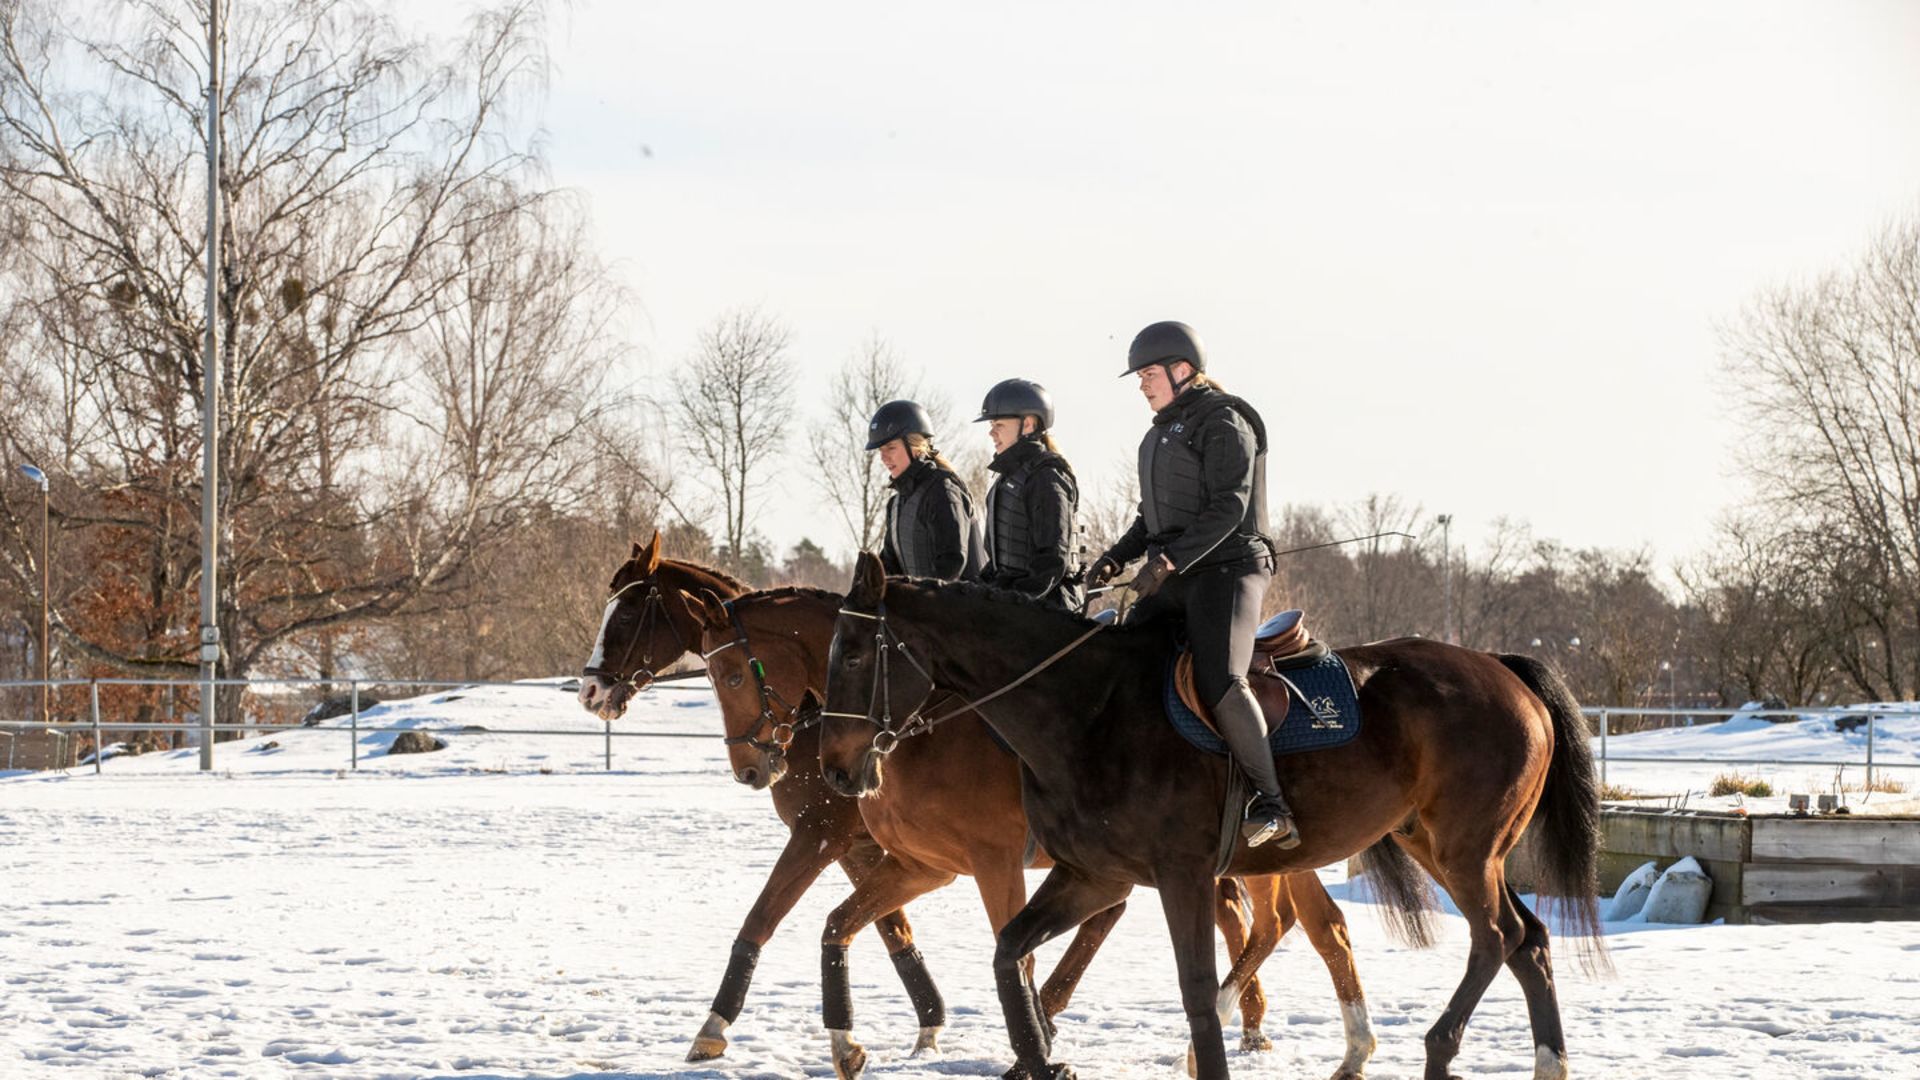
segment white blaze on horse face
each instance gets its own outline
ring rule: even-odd
[[[587,668],[602,668],[605,661],[605,648],[607,629],[619,603],[618,596],[608,602],[603,613],[603,618],[591,653],[586,665]]]

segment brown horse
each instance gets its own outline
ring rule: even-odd
[[[878,560],[863,552],[832,645],[823,729],[823,765],[834,786],[872,793],[912,735],[948,715],[921,715],[937,689],[970,701],[1022,759],[1022,795],[1034,832],[1058,861],[1045,882],[999,936],[994,968],[1019,1074],[1035,1078],[1072,1076],[1071,1068],[1048,1064],[1049,1040],[1020,961],[1042,943],[1125,900],[1137,884],[1156,887],[1167,917],[1201,1080],[1224,1080],[1228,1073],[1218,1014],[1211,929],[1215,867],[1229,777],[1226,761],[1195,750],[1165,719],[1160,688],[1172,635],[1164,627],[1108,628],[983,587],[886,578]],[[1488,654],[1422,639],[1399,639],[1340,651],[1359,691],[1363,725],[1354,742],[1281,760],[1282,771],[1304,840],[1296,849],[1234,847],[1228,871],[1240,875],[1299,871],[1374,849],[1389,834],[1446,888],[1468,925],[1472,941],[1466,975],[1427,1038],[1426,1080],[1446,1080],[1472,1011],[1503,963],[1517,977],[1528,1004],[1536,1080],[1565,1080],[1566,1058],[1546,928],[1505,881],[1504,860],[1533,822],[1543,894],[1568,898],[1575,923],[1603,962],[1594,892],[1598,837],[1598,786],[1578,706],[1557,674],[1527,657]]]
[[[738,933],[728,968],[710,1011],[689,1052],[688,1061],[708,1060],[725,1054],[727,1029],[738,1018],[760,951],[786,915],[829,864],[837,862],[856,885],[881,861],[882,850],[868,833],[853,802],[829,791],[818,767],[817,729],[795,736],[791,748],[739,743],[729,747],[734,779],[756,789],[770,788],[776,812],[791,833]],[[631,558],[614,574],[594,651],[584,672],[578,701],[589,711],[609,720],[621,716],[633,695],[699,644],[702,626],[680,603],[683,590],[694,589],[731,597],[747,590],[743,584],[713,569],[660,557],[657,532],[648,545],[634,543]],[[882,914],[877,925],[924,1026],[936,1028],[944,1021],[944,1005],[913,942],[912,930],[903,910]]]
[[[829,917],[823,932],[824,1020],[833,1040],[835,1073],[844,1080],[861,1072],[865,1052],[853,1039],[846,959],[848,942],[876,916],[965,875],[973,877],[993,929],[997,934],[1026,902],[1024,867],[1053,865],[1045,851],[1031,851],[1017,760],[976,716],[961,716],[922,739],[904,741],[888,759],[887,770],[896,782],[858,802],[859,812],[886,854]],[[750,593],[725,601],[711,592],[682,596],[679,603],[700,621],[708,666],[736,752],[784,722],[780,707],[823,683],[842,596],[820,590],[784,588]],[[1272,1045],[1260,1031],[1266,1003],[1254,973],[1298,916],[1333,977],[1347,1029],[1348,1051],[1336,1078],[1359,1077],[1374,1044],[1343,917],[1313,872],[1247,881],[1244,892],[1229,879],[1217,892],[1213,911],[1237,962],[1219,1002],[1224,1017],[1237,1000],[1243,1016],[1243,1047],[1264,1048]],[[1124,905],[1113,905],[1085,924],[1038,996],[1042,1018],[1049,1020],[1067,1006],[1074,987]],[[1242,908],[1253,916],[1250,942],[1243,927]]]

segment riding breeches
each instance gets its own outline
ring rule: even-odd
[[[1137,604],[1126,618],[1130,625],[1158,618],[1182,618],[1193,656],[1195,684],[1203,701],[1210,705],[1220,700],[1237,681],[1243,684],[1252,659],[1254,636],[1260,621],[1261,609],[1272,571],[1264,557],[1171,576],[1159,591]]]

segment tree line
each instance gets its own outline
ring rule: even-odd
[[[756,584],[845,585],[848,553],[878,543],[886,477],[862,447],[867,416],[886,399],[916,397],[950,430],[960,418],[882,336],[855,344],[804,411],[792,333],[776,315],[749,306],[715,315],[663,395],[644,397],[624,318],[631,305],[595,248],[583,207],[548,181],[528,113],[545,71],[541,6],[523,1],[479,12],[458,36],[416,36],[356,0],[235,5],[223,40],[220,484],[222,671],[229,676],[423,674],[476,678],[571,671],[592,637],[605,582],[632,538],[661,530],[668,553],[718,564]],[[1339,644],[1412,632],[1549,658],[1595,703],[1714,706],[1771,698],[1793,704],[1920,697],[1920,220],[1895,223],[1851,266],[1761,295],[1725,329],[1726,380],[1750,421],[1743,465],[1754,491],[1707,552],[1665,568],[1646,553],[1566,547],[1508,521],[1448,549],[1433,514],[1392,496],[1281,510],[1274,527],[1282,556],[1271,603],[1306,608],[1317,635]],[[199,574],[206,30],[202,7],[173,0],[128,0],[82,16],[42,0],[0,0],[0,458],[0,677],[28,676],[40,605],[40,494],[13,471],[30,461],[51,475],[56,674],[193,674]],[[756,522],[771,475],[804,474],[838,531],[775,551]],[[1130,521],[1136,494],[1119,479],[1082,494],[1087,549],[1095,554]],[[982,488],[987,452],[970,439],[954,460]],[[1315,546],[1393,530],[1414,536]],[[128,706],[152,710],[152,696],[125,690]]]

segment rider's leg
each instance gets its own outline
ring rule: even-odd
[[[1243,833],[1250,847],[1272,840],[1285,849],[1299,845],[1299,834],[1283,796],[1268,741],[1264,714],[1246,682],[1261,607],[1271,571],[1259,562],[1196,571],[1186,596],[1188,632],[1194,655],[1196,685],[1211,708],[1224,740],[1255,792],[1246,810]]]

